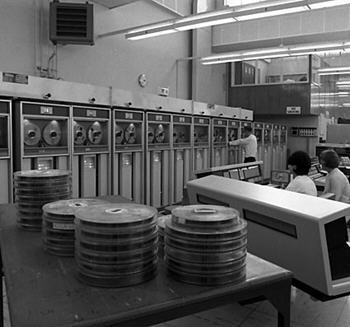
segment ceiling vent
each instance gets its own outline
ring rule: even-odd
[[[50,3],[50,40],[55,44],[81,44],[92,45],[94,44],[93,33],[93,4],[84,3],[60,3],[56,1]]]

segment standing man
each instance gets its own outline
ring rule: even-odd
[[[238,139],[234,141],[230,141],[229,144],[231,146],[238,145],[242,145],[243,150],[245,155],[244,163],[252,162],[256,161],[257,147],[257,140],[255,135],[253,134],[251,126],[244,126],[243,130],[244,134],[244,138]]]

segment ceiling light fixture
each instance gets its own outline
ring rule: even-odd
[[[310,1],[309,6],[312,9],[319,9],[333,7],[337,6],[350,4],[350,1],[348,0],[330,0],[326,1]]]
[[[270,1],[263,1],[237,7],[229,7],[225,9],[200,13],[182,18],[169,20],[164,22],[145,25],[138,28],[129,30],[126,35],[126,39],[135,40],[182,31],[228,23],[238,21],[243,21],[287,14],[310,10],[337,6],[350,4],[350,0],[334,0],[330,1],[320,0],[272,0]]]
[[[325,72],[318,72],[319,77],[320,76],[333,75],[346,75],[350,74],[350,70],[345,70],[347,71],[341,71]]]
[[[345,67],[345,66],[341,67],[334,67],[324,68],[318,69],[318,75],[322,76],[329,75],[345,75],[350,74],[350,66]],[[337,84],[337,85],[341,85],[342,84],[338,84],[339,82]]]
[[[300,56],[312,54],[324,55],[344,53],[345,52],[350,52],[350,42],[338,42],[332,43],[311,44],[302,46],[284,47],[269,48],[250,51],[242,51],[236,52],[224,53],[220,55],[214,55],[200,58],[201,64],[207,65],[224,63],[242,61],[255,60],[260,59],[281,58],[291,56]]]
[[[343,80],[339,81],[335,84],[338,86],[342,86],[343,85],[348,86],[349,85],[350,87],[350,80]]]

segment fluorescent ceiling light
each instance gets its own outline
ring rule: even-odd
[[[350,84],[348,85],[338,85],[338,89],[344,90],[345,88],[345,90],[350,89]]]
[[[332,92],[324,93],[314,94],[316,97],[316,95],[323,96],[348,96],[350,93],[348,92],[340,91],[342,92]]]
[[[344,54],[349,52],[349,50],[345,49],[338,49],[332,50],[328,49],[330,50],[319,50],[311,51],[299,52],[295,51],[294,53],[292,50],[291,54],[298,56],[313,54],[323,56],[331,56]],[[320,73],[319,75],[321,75]]]
[[[126,37],[130,40],[136,40],[148,38],[162,35],[174,33],[177,31],[173,29],[171,30],[167,30],[157,31],[151,32],[153,31],[147,32],[147,31],[135,33],[126,34],[128,35],[130,35]]]
[[[335,84],[338,86],[342,86],[342,85],[346,86],[350,86],[350,80],[341,80],[343,81],[339,81]]]
[[[300,12],[308,10],[350,4],[350,0],[334,0],[330,1],[318,0],[285,0],[263,1],[257,2],[251,0],[249,5],[244,5],[237,7],[231,7],[221,10],[200,13],[177,19],[170,20],[152,24],[145,25],[131,30],[125,35],[127,39],[135,40],[182,31],[228,23],[236,21],[243,21],[281,15]]]
[[[235,17],[237,21],[244,21],[256,19],[269,17],[282,15],[287,14],[295,13],[300,12],[308,10],[307,9],[303,7],[295,7],[291,8],[282,9],[278,10],[268,11],[252,14],[240,15]]]
[[[292,51],[297,51],[302,50],[300,51],[307,50],[313,50],[326,49],[330,48],[333,49],[336,47],[340,47],[344,46],[344,43],[340,42],[336,42],[336,43],[315,44],[312,44],[300,46],[292,46],[288,48]]]
[[[245,61],[263,59],[264,59],[287,57],[291,55],[287,54],[275,54],[277,55],[270,54],[266,56],[267,55],[247,56],[242,56],[234,58],[226,58],[222,59],[218,58],[214,59],[210,59],[202,58],[200,62],[204,65],[219,64],[231,62]]]
[[[343,103],[343,107],[350,107],[350,103]]]
[[[218,55],[214,55],[203,58],[201,59],[205,60],[209,60],[222,59],[222,60],[227,59],[233,59],[238,58],[237,62],[238,61],[240,61],[242,57],[260,55],[264,55],[265,57],[271,54],[281,53],[282,54],[288,51],[288,49],[279,47],[280,48],[272,48],[262,49],[251,51],[242,52],[230,53]]]
[[[190,25],[185,25],[174,28],[178,31],[184,31],[199,28],[212,26],[217,25],[224,24],[236,21],[235,18],[231,17],[227,17],[229,18],[225,18],[214,20],[209,20],[204,22],[200,22],[194,23]]]
[[[131,40],[137,40],[156,36],[174,33],[177,31],[170,27],[172,27],[172,22],[166,21],[168,22],[163,22],[157,23],[144,27],[136,28],[131,30],[126,34],[126,38],[130,39]]]
[[[319,76],[334,75],[346,75],[350,74],[350,70],[346,71],[340,71],[328,72],[318,73]]]
[[[219,16],[222,16],[227,14],[231,14],[235,11],[231,8],[227,9],[214,11],[210,11],[201,13],[194,15],[181,18],[176,21],[176,23],[180,23],[195,22],[196,20],[200,20],[208,18],[214,18],[214,19]]]
[[[232,62],[242,61],[242,59],[238,58],[239,59],[234,59],[220,60],[220,59],[209,61],[203,61],[202,64],[205,65],[220,64]]]
[[[266,55],[262,55],[258,56],[249,56],[245,57],[245,61],[253,60],[264,59],[266,58]],[[268,55],[268,59],[276,58],[287,57],[291,55],[287,54],[277,54],[275,55]]]
[[[350,51],[350,45],[344,42],[337,42],[333,43],[327,43],[313,44],[289,47],[284,47],[280,46],[275,48],[258,49],[256,50],[225,53],[218,55],[209,56],[201,58],[201,63],[205,65],[231,62],[242,61],[254,60],[261,59],[280,58],[290,56],[300,56],[312,54],[326,55],[343,53]],[[350,71],[350,67],[348,67],[348,70],[343,71]],[[318,70],[319,73],[321,70]]]
[[[339,0],[321,1],[313,1],[311,0],[309,4],[307,5],[312,9],[319,9],[333,7],[337,6],[350,4],[350,0]]]
[[[279,47],[278,48],[274,48],[257,50],[244,52],[241,54],[247,56],[256,55],[265,54],[263,55],[270,54],[279,53],[288,51],[288,49],[287,48]]]
[[[135,28],[127,32],[130,33],[135,33],[148,31],[152,31],[152,30],[168,28],[171,29],[173,22],[169,21],[164,21],[166,22],[162,22],[151,24],[146,26]]]
[[[289,5],[293,7],[299,6],[302,5],[307,5],[307,0],[272,0],[268,1],[264,0],[266,1],[260,1],[252,3],[245,3],[240,6],[236,7],[234,7],[235,12],[240,12],[253,10],[260,9],[266,10],[267,9],[272,10],[268,8],[284,5]]]
[[[318,69],[318,72],[335,72],[348,71],[350,70],[350,66],[344,66],[340,67],[330,67]]]

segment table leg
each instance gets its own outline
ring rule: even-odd
[[[3,327],[4,316],[3,311],[3,276],[4,276],[3,271],[2,261],[1,250],[0,251],[0,278],[1,276],[0,285],[0,320],[0,327]]]
[[[291,285],[291,280],[285,280],[278,283],[271,285],[264,295],[277,310],[278,312],[278,327],[290,327],[290,307]]]

